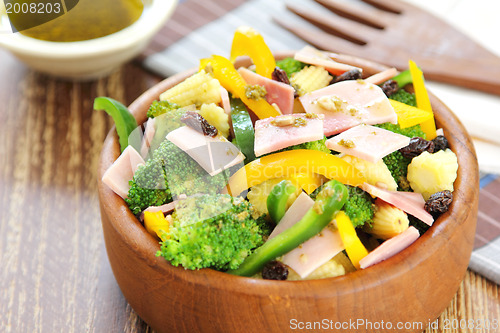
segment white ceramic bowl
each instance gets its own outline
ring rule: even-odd
[[[90,40],[73,42],[53,42],[40,40],[28,37],[18,33],[7,32],[10,28],[7,16],[0,13],[0,45],[11,52],[28,66],[38,71],[63,78],[85,80],[95,79],[107,75],[121,65],[138,55],[147,45],[153,36],[165,23],[171,15],[176,5],[179,0],[144,0],[144,12],[138,20],[128,27],[110,35]]]

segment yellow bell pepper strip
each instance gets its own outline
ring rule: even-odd
[[[269,215],[274,222],[278,224],[281,219],[285,214],[287,207],[287,203],[291,195],[295,194],[297,189],[289,180],[283,180],[275,185],[272,189],[267,198],[267,207]]]
[[[252,276],[261,271],[265,264],[274,259],[292,250],[320,232],[329,224],[336,212],[340,210],[345,203],[348,197],[348,190],[343,184],[335,180],[331,180],[325,184],[323,188],[319,193],[312,208],[308,210],[301,220],[289,228],[267,241],[244,260],[242,264],[236,269],[227,271],[227,273],[244,276]]]
[[[433,114],[429,112],[394,100],[389,99],[390,103],[394,109],[397,115],[398,121],[400,128],[407,128],[418,124],[422,124],[427,121],[433,119]]]
[[[263,98],[255,99],[247,98],[245,89],[247,85],[245,81],[235,68],[233,64],[226,58],[217,55],[213,55],[209,58],[205,58],[200,61],[200,69],[206,69],[212,72],[214,76],[226,90],[231,93],[233,97],[240,98],[249,109],[252,110],[259,119],[279,116],[280,112],[272,106]]]
[[[413,85],[415,91],[415,95],[417,103],[417,107],[422,110],[427,111],[433,114],[433,112],[427,91],[425,87],[424,77],[422,72],[412,60],[410,60],[409,63],[410,72],[412,77]],[[432,140],[437,136],[436,132],[436,128],[434,118],[433,116],[432,119],[426,121],[421,124],[422,129],[426,135],[426,140]]]
[[[151,235],[156,236],[163,241],[169,238],[166,234],[169,230],[169,221],[165,217],[162,211],[154,212],[144,211],[144,225],[146,229]]]
[[[334,155],[322,151],[301,149],[280,152],[264,156],[249,163],[244,166],[231,176],[228,183],[228,192],[235,197],[245,190],[251,187],[273,178],[289,178],[293,175],[302,173],[309,174],[316,173],[324,176],[329,179],[335,179],[345,184],[356,186],[361,185],[366,180],[358,170],[349,163]]]
[[[315,173],[296,173],[289,176],[289,180],[293,182],[299,187],[303,189],[307,194],[310,194],[316,190],[320,186],[328,180],[322,175]]]
[[[242,56],[249,56],[255,65],[256,67],[256,73],[267,78],[271,79],[272,72],[275,70],[276,64],[275,59],[271,51],[265,42],[261,34],[251,27],[243,26],[236,30],[233,38],[230,56],[230,61],[234,63],[237,57]]]
[[[368,252],[358,237],[355,229],[351,222],[350,218],[341,210],[335,217],[336,224],[340,235],[348,256],[351,261],[356,268],[356,269],[360,269],[359,261],[367,255],[368,255]]]

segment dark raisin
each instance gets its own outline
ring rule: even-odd
[[[444,150],[448,148],[449,147],[448,142],[448,140],[442,135],[440,135],[438,136],[432,140],[434,143],[434,151],[436,152],[440,150]]]
[[[403,154],[404,157],[412,159],[413,158],[419,155],[425,151],[429,151],[427,152],[432,153],[434,152],[434,142],[426,140],[422,138],[418,137],[414,137],[410,139],[410,141],[409,145],[398,150]]]
[[[287,74],[285,71],[278,67],[276,67],[272,73],[272,79],[276,81],[281,82],[286,84],[291,85]],[[294,98],[300,97],[297,91],[294,86],[292,86],[294,89]]]
[[[388,80],[383,83],[381,87],[386,96],[388,96],[388,97],[394,94],[399,91],[399,86],[397,82],[393,80]]]
[[[272,73],[272,78],[273,80],[287,84],[290,84],[289,79],[286,72],[280,68],[278,67],[276,67]]]
[[[286,280],[288,276],[288,269],[286,265],[278,261],[271,261],[265,265],[262,271],[262,275],[263,279],[276,280]]]
[[[195,130],[207,136],[213,137],[217,136],[218,132],[216,128],[208,123],[205,118],[202,117],[199,113],[192,111],[187,111],[180,119],[183,123]]]
[[[362,72],[358,69],[352,69],[334,78],[331,82],[332,84],[335,83],[348,80],[354,80],[361,79],[362,77]]]
[[[446,212],[451,204],[453,199],[453,195],[451,191],[447,190],[437,192],[431,195],[424,205],[425,210],[434,216],[438,216],[441,214]]]

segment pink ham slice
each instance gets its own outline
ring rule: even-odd
[[[385,156],[399,149],[407,146],[410,141],[409,137],[370,125],[361,124],[347,130],[327,140],[325,145],[330,149],[350,155],[375,163]]]
[[[231,113],[231,108],[230,103],[229,94],[227,90],[221,86],[220,88],[221,94],[221,103],[224,110],[226,114],[230,115]]]
[[[319,234],[308,240],[298,247],[283,256],[282,261],[296,272],[303,278],[307,277],[311,273],[319,267],[327,262],[340,252],[345,249],[345,247],[338,231],[333,231],[326,226]]]
[[[141,145],[140,152],[141,156],[145,159],[148,155],[150,146],[153,139],[156,131],[155,124],[156,118],[151,118],[146,122],[144,134]]]
[[[307,276],[317,268],[325,263],[337,254],[344,249],[343,243],[337,230],[333,231],[328,228],[324,228],[321,233],[308,240],[295,249],[289,252],[283,256],[283,262],[294,270],[303,278]],[[306,194],[303,191],[297,198],[287,211],[280,222],[275,228],[269,237],[270,239],[289,228],[302,219],[309,209],[313,207],[315,201]]]
[[[267,239],[271,239],[285,230],[289,228],[302,219],[302,218],[307,212],[314,204],[314,200],[309,197],[306,193],[302,192],[300,194],[288,209],[278,224],[271,233]]]
[[[341,63],[335,61],[329,57],[325,53],[310,46],[306,46],[295,54],[294,58],[299,61],[309,64],[323,67],[331,73],[335,75],[339,75],[347,71],[355,69],[362,71],[362,69],[357,67]]]
[[[243,67],[238,69],[238,71],[246,82],[246,84],[263,86],[267,92],[266,99],[268,103],[272,105],[274,103],[278,106],[282,114],[291,114],[293,110],[294,100],[294,88],[287,84],[273,80],[267,78],[257,74]]]
[[[111,166],[107,169],[102,178],[102,182],[108,186],[118,195],[123,198],[127,198],[129,189],[130,188],[129,181],[133,179],[133,176],[138,166],[146,164],[141,155],[131,146],[129,145]]]
[[[144,221],[144,212],[148,211],[149,212],[156,212],[160,211],[166,214],[170,213],[174,210],[176,206],[180,199],[181,200],[185,199],[188,197],[184,194],[180,194],[177,198],[178,199],[160,206],[151,206],[147,208],[141,213],[140,218],[141,221]]]
[[[257,120],[255,124],[255,133],[254,152],[257,157],[271,152],[302,143],[323,139],[323,121],[322,116],[309,117],[303,114],[293,114]],[[276,123],[290,119],[291,125],[277,126]],[[297,126],[292,123],[296,121],[300,121],[305,124]]]
[[[371,185],[367,183],[363,183],[361,187],[363,190],[380,199],[387,202],[409,214],[414,216],[430,226],[434,223],[434,218],[424,209],[425,201],[420,193],[410,192],[390,191]]]
[[[378,85],[392,78],[398,74],[399,73],[397,69],[395,68],[390,68],[388,69],[383,71],[375,74],[365,79],[365,82],[368,82],[373,84]]]
[[[243,162],[245,158],[238,148],[221,135],[216,136],[215,138],[207,136],[187,126],[183,126],[169,133],[166,138],[189,155],[192,158],[211,176],[215,175],[230,167]]]
[[[299,99],[306,112],[320,114],[324,114],[324,131],[327,136],[339,133],[352,127],[362,123],[371,125],[389,122],[397,124],[397,115],[385,94],[380,87],[362,80],[349,80],[339,82],[318,90],[306,94]],[[340,102],[340,108],[336,110],[325,109],[319,101],[326,100],[331,99]]]
[[[387,259],[395,255],[403,250],[412,244],[413,242],[419,238],[419,233],[417,229],[411,226],[409,228],[400,234],[386,241],[379,246],[365,257],[361,259],[359,263],[361,268],[364,269]]]

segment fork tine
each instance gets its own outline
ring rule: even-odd
[[[401,14],[404,6],[403,1],[398,1],[397,5],[393,4],[396,2],[393,0],[360,0],[374,7],[382,10],[388,12],[396,14]]]
[[[285,19],[274,16],[271,18],[279,25],[292,33],[306,42],[319,49],[323,50],[353,54],[361,54],[364,47],[334,36],[330,35],[318,29],[313,29],[306,27],[303,25],[298,25],[294,22],[288,21]]]
[[[367,11],[360,12],[359,6],[351,5],[350,3],[344,2],[341,3],[337,1],[333,0],[313,0],[318,3],[324,7],[340,16],[344,17],[351,20],[364,24],[377,29],[384,29],[385,24],[375,12]]]
[[[362,36],[363,34],[356,33],[355,31],[359,31],[359,24],[337,16],[327,15],[314,11],[289,4],[287,4],[286,8],[297,15],[328,33],[360,45],[364,45],[367,43]]]

